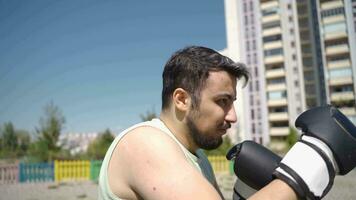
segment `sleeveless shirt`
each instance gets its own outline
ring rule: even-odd
[[[215,176],[212,168],[206,156],[202,150],[198,149],[195,153],[195,155],[190,152],[181,144],[173,134],[165,125],[160,119],[155,118],[153,120],[137,124],[125,130],[118,135],[114,140],[108,149],[101,166],[99,177],[98,194],[98,200],[122,200],[118,197],[111,191],[108,180],[108,165],[114,150],[120,140],[128,133],[132,130],[138,127],[145,126],[150,126],[159,129],[171,137],[180,147],[183,151],[188,162],[200,172],[214,187],[217,191],[221,194],[217,184]]]

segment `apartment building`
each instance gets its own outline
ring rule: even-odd
[[[289,127],[294,127],[295,118],[303,111],[309,108],[334,102],[329,99],[330,93],[328,86],[331,79],[325,73],[325,67],[328,60],[324,58],[323,34],[321,17],[319,12],[320,6],[319,1],[299,0],[225,0],[227,39],[228,43],[225,51],[230,56],[234,55],[237,60],[247,64],[252,77],[247,89],[243,91],[244,101],[236,108],[241,110],[244,120],[240,122],[239,127],[244,127],[242,139],[252,139],[259,142],[258,134],[264,139],[260,143],[264,144],[269,143],[270,147],[277,151],[282,150],[285,146],[284,142],[289,132]],[[253,126],[257,123],[260,127]],[[348,105],[352,107],[350,101]]]
[[[324,68],[324,75],[326,78],[326,82],[325,86],[328,94],[328,102],[336,106],[356,124],[355,96],[356,86],[356,36],[355,32],[356,0],[318,0],[319,17],[320,22],[319,26],[321,34],[321,41],[323,61],[325,63]]]
[[[253,0],[247,1],[249,4],[242,7],[241,2],[233,0],[234,1],[225,1],[225,14],[227,31],[227,48],[220,52],[238,62],[242,62],[246,64],[251,75],[248,85],[244,88],[240,85],[237,86],[237,100],[235,103],[236,110],[238,117],[238,123],[234,125],[229,132],[234,132],[229,136],[233,136],[232,141],[237,142],[244,140],[253,140],[258,143],[266,145],[269,143],[268,124],[266,120],[267,116],[266,95],[265,88],[264,71],[262,67],[262,52],[258,50],[262,49],[260,25],[259,20],[258,21],[259,16],[256,12],[258,6]],[[245,18],[240,17],[242,13],[245,13]]]

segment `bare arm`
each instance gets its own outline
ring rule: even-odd
[[[149,127],[142,127],[134,130],[121,141],[117,151],[121,160],[120,162],[125,172],[125,181],[132,190],[144,199],[200,199],[213,200],[222,199],[214,188],[186,159],[182,151],[175,141],[164,133],[156,129]]]
[[[282,181],[278,179],[276,179],[249,198],[249,200],[297,200],[297,197],[295,193],[287,184]]]

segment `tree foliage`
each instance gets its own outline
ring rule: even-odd
[[[289,127],[289,133],[286,139],[287,146],[287,150],[288,150],[298,141],[299,137],[298,132],[297,134],[297,130],[291,127]]]
[[[57,158],[61,151],[61,147],[58,143],[59,137],[63,128],[65,121],[65,119],[60,109],[52,103],[51,103],[44,107],[44,116],[40,118],[40,127],[36,129],[37,137],[37,141],[31,145],[30,152],[35,161],[51,161]]]
[[[102,133],[93,141],[89,144],[87,151],[87,156],[91,159],[103,159],[110,145],[113,142],[114,138],[114,137],[109,128]]]
[[[20,130],[16,130],[14,126],[11,122],[6,122],[8,123],[4,123],[2,130],[1,128],[0,147],[0,158],[9,159],[19,158],[25,156],[30,144],[30,136],[28,132],[26,131]]]
[[[153,108],[152,110],[145,111],[147,112],[144,114],[140,114],[140,117],[142,121],[148,121],[152,120],[152,119],[157,117],[156,113],[155,112]]]
[[[8,122],[4,124],[4,127],[2,133],[2,143],[3,148],[8,150],[10,151],[14,151],[16,150],[18,145],[17,140],[17,138],[13,124],[10,122]]]

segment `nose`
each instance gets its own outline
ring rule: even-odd
[[[230,109],[228,111],[225,117],[225,119],[227,122],[234,123],[237,121],[237,117],[234,105],[232,105]]]

